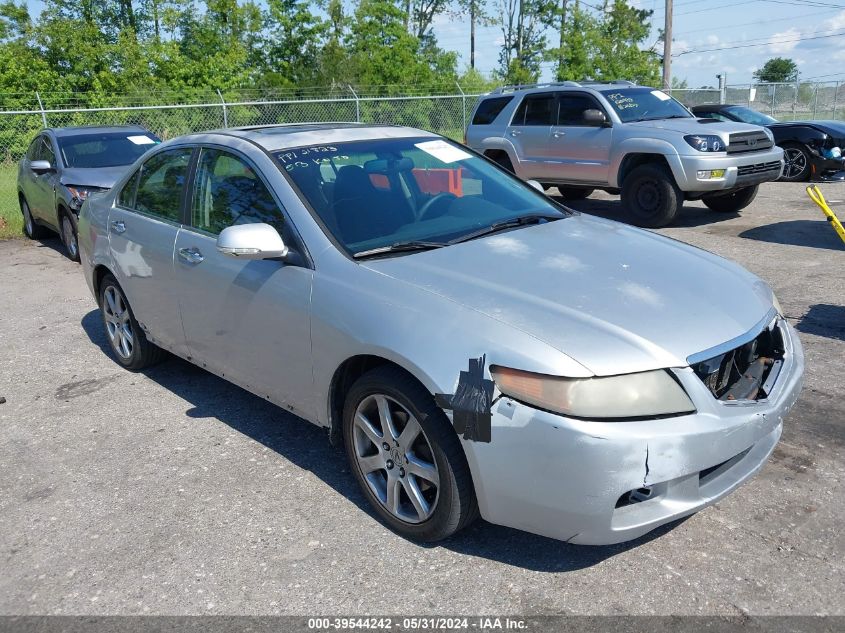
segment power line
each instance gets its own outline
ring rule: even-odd
[[[718,30],[721,31],[732,28],[786,21],[793,21],[804,16],[789,16],[787,17],[778,18],[767,20],[758,20],[749,22],[732,24],[718,27]],[[684,35],[701,32],[712,32],[717,29],[711,27],[705,27],[707,28],[696,29],[682,32],[675,35],[677,37]],[[826,9],[809,15],[817,16],[835,11],[834,9]]]
[[[803,37],[793,39],[776,41],[769,41],[757,43],[728,46],[706,49],[692,49],[678,53],[674,56],[679,56],[692,53],[699,53],[720,51],[771,45],[776,45],[822,39],[833,37],[838,37],[845,36],[845,30],[840,32],[822,35]]]

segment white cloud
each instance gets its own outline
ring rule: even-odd
[[[769,39],[769,44],[768,48],[770,52],[778,54],[786,53],[795,49],[798,44],[796,40],[803,36],[800,29],[793,27],[785,31],[779,32],[772,35]]]

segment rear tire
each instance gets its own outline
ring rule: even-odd
[[[558,189],[563,200],[580,200],[585,199],[591,195],[594,192],[593,188],[566,186],[559,186]]]
[[[165,357],[166,352],[148,341],[135,318],[128,301],[114,276],[107,273],[100,282],[99,303],[107,338],[110,343],[115,358],[119,364],[132,371],[137,371],[158,363]]]
[[[707,196],[702,198],[702,202],[711,210],[722,213],[735,213],[748,206],[753,202],[758,192],[759,186],[755,185],[753,186],[739,189],[729,194],[718,196]]]
[[[20,200],[21,211],[23,216],[24,232],[29,239],[36,240],[44,239],[48,234],[47,229],[37,224],[32,216],[28,203],[23,197]]]
[[[644,164],[634,168],[625,178],[621,191],[621,200],[633,224],[643,227],[654,228],[666,226],[674,220],[683,205],[683,196],[667,168],[654,164]]]
[[[492,159],[497,165],[513,174],[516,174],[512,163],[508,155],[503,152],[503,153],[495,155]]]
[[[468,525],[478,517],[478,509],[468,464],[454,429],[431,395],[419,382],[398,367],[382,366],[371,370],[356,381],[347,393],[343,413],[344,443],[352,472],[367,499],[383,522],[404,538],[431,543],[447,538]]]

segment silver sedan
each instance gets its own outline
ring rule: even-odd
[[[804,364],[801,346],[767,284],[737,265],[706,252],[639,229],[569,211],[485,159],[442,137],[411,128],[316,124],[227,130],[181,137],[150,150],[110,192],[92,195],[81,210],[79,235],[84,275],[102,310],[104,326],[118,362],[138,371],[172,352],[327,429],[333,441],[344,443],[355,478],[381,518],[404,537],[429,541],[447,538],[480,515],[489,521],[576,543],[602,544],[626,541],[713,503],[749,479],[766,462],[780,436],[784,417],[799,396]]]

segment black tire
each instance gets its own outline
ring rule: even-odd
[[[640,227],[655,228],[666,226],[673,221],[682,207],[684,199],[671,174],[666,167],[655,164],[644,164],[634,168],[625,178],[621,191],[621,199],[632,223]]]
[[[415,541],[432,542],[447,538],[473,522],[478,517],[478,508],[468,464],[456,433],[442,410],[437,407],[431,394],[414,378],[396,366],[383,366],[371,370],[356,381],[346,395],[343,413],[343,427],[344,443],[352,472],[366,497],[382,521],[401,536]],[[386,485],[390,480],[387,468],[391,468],[395,482],[401,470],[403,477],[414,477],[387,458],[394,454],[393,442],[389,443],[390,452],[360,434],[356,435],[354,419],[359,406],[364,406],[375,397],[386,397],[394,408],[394,428],[403,422],[401,407],[419,421],[422,432],[419,436],[427,443],[422,447],[430,449],[425,459],[436,465],[439,478],[436,495],[428,517],[416,523],[403,520],[390,511],[373,490],[364,475],[356,453],[359,441],[363,438],[373,456],[382,458],[394,465],[370,471],[370,475]],[[396,447],[405,462],[419,453],[405,452],[396,441]],[[397,498],[405,497],[410,502],[407,490],[402,483]],[[416,477],[417,489],[422,480]]]
[[[149,342],[137,322],[127,299],[116,279],[110,274],[106,274],[100,283],[99,294],[98,298],[106,336],[110,344],[114,356],[119,364],[132,371],[137,371],[151,366],[161,361],[166,355],[165,351]],[[111,319],[107,313],[115,312],[109,307],[108,296],[113,291],[112,299],[119,295],[123,309],[120,314],[126,313],[126,317],[122,324],[118,324],[118,319]],[[115,325],[115,330],[121,329],[123,333],[113,337],[109,324]],[[132,339],[130,343],[124,348],[117,339]],[[128,336],[124,337],[126,330],[121,327],[129,326]]]
[[[59,216],[61,229],[60,236],[65,247],[68,258],[73,261],[79,262],[80,258],[78,242],[78,234],[77,225],[69,212],[61,211]]]
[[[784,143],[782,146],[785,162],[783,174],[779,180],[787,182],[802,182],[808,180],[811,172],[811,163],[812,157],[808,149],[803,144],[797,143]]]
[[[21,196],[20,201],[21,210],[23,217],[23,225],[24,233],[29,239],[36,240],[40,240],[46,238],[49,233],[47,229],[37,224],[31,214],[27,201]]]
[[[585,199],[591,195],[594,191],[593,188],[566,186],[558,186],[559,194],[566,200],[580,200]]]
[[[757,195],[759,186],[757,185],[736,190],[728,194],[717,196],[706,196],[702,198],[702,202],[711,210],[722,213],[734,213],[739,211],[750,205]]]
[[[513,174],[515,173],[512,163],[508,155],[503,152],[497,154],[492,157],[492,160],[499,166]]]

